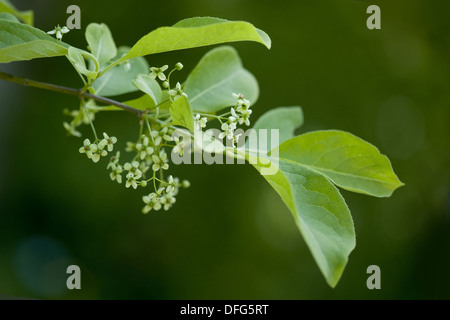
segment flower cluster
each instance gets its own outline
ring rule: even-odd
[[[127,146],[126,151],[135,153],[135,157],[132,161],[119,164],[120,158],[120,152],[118,152],[111,158],[107,168],[111,170],[110,175],[111,180],[121,183],[123,173],[125,178],[125,187],[130,188],[137,189],[138,186],[143,187],[152,186],[154,190],[149,195],[142,197],[145,204],[142,212],[147,213],[151,210],[157,211],[163,207],[166,211],[175,203],[177,194],[180,187],[189,187],[189,182],[185,179],[181,184],[178,178],[175,178],[170,175],[167,181],[164,180],[164,172],[169,169],[168,156],[164,148],[167,147],[180,147],[180,143],[179,138],[172,139],[173,128],[166,126],[156,124],[152,130],[148,123],[148,131],[141,135],[137,143],[127,142]]]
[[[117,137],[110,137],[105,133],[103,133],[104,139],[95,141],[92,144],[89,139],[85,139],[82,146],[79,150],[80,153],[85,153],[87,157],[95,163],[99,161],[101,156],[105,156],[113,150],[113,146],[117,141]]]
[[[150,187],[153,190],[142,198],[144,205],[142,212],[147,213],[152,210],[157,211],[161,209],[168,210],[173,206],[180,188],[187,188],[190,184],[188,180],[181,181],[171,175],[165,178],[166,173],[170,167],[167,148],[173,148],[172,152],[177,153],[181,156],[185,153],[185,149],[192,137],[188,137],[173,135],[174,128],[171,124],[171,115],[166,116],[159,114],[158,104],[153,110],[149,109],[142,115],[140,123],[140,132],[136,142],[128,142],[125,150],[132,155],[128,161],[121,162],[121,154],[118,150],[110,159],[107,166],[111,180],[121,184],[123,180],[126,188]],[[65,112],[74,119],[69,123],[64,121],[64,126],[71,135],[78,136],[82,134],[75,129],[82,124],[90,124],[94,135],[96,139],[92,143],[89,139],[85,139],[79,151],[96,163],[113,151],[118,139],[103,132],[103,139],[98,139],[93,123],[94,116],[102,107],[97,106],[93,100],[81,100],[80,110]],[[233,94],[237,101],[230,111],[221,115],[207,114],[195,114],[194,119],[194,131],[200,131],[207,126],[208,118],[217,118],[221,124],[220,139],[232,140],[234,146],[238,142],[241,134],[236,134],[237,125],[249,125],[251,112],[250,102],[241,95]],[[172,72],[183,69],[182,63],[177,63],[172,71],[166,76],[167,65],[157,68],[151,66],[149,76],[162,82],[162,86],[167,89],[168,99],[173,102],[180,96],[188,97],[178,81],[173,89],[170,85],[170,77]]]
[[[251,124],[249,119],[252,112],[250,108],[250,101],[244,98],[243,94],[237,94],[233,93],[233,97],[237,98],[237,102],[235,106],[230,109],[231,116],[228,117],[227,122],[223,122],[221,126],[222,131],[217,138],[222,139],[226,137],[228,140],[232,140],[234,146],[239,140],[241,134],[236,134],[235,131],[237,127],[237,122],[241,125],[245,123],[248,127]]]
[[[161,187],[149,194],[143,197],[143,201],[145,205],[142,211],[145,214],[152,210],[159,211],[162,207],[166,211],[170,209],[176,200],[175,196],[177,195],[180,187],[188,188],[191,184],[185,179],[181,184],[178,178],[174,178],[170,174],[168,181],[164,183],[166,187]]]
[[[231,108],[231,112],[233,119],[233,121],[238,121],[241,126],[244,122],[247,126],[250,126],[250,122],[249,119],[252,112],[250,108],[250,101],[244,98],[244,96],[240,94],[233,94],[234,97],[238,99],[237,103],[235,107],[236,108]]]

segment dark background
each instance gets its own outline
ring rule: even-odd
[[[0,294],[40,298],[76,299],[439,299],[450,299],[448,234],[450,230],[449,169],[450,70],[449,57],[450,3],[446,1],[282,1],[254,0],[122,1],[76,1],[82,12],[82,30],[73,30],[63,38],[67,42],[85,49],[84,28],[91,22],[104,22],[111,28],[117,45],[131,45],[151,30],[191,16],[215,16],[233,20],[246,20],[266,31],[273,40],[271,51],[256,43],[235,43],[244,64],[259,80],[261,93],[252,115],[254,120],[267,110],[280,106],[299,105],[303,107],[306,123],[299,132],[331,128],[349,131],[374,144],[389,157],[398,176],[406,185],[395,192],[392,197],[379,199],[342,191],[354,218],[358,242],[341,280],[335,290],[328,287],[298,231],[290,214],[279,197],[251,166],[194,165],[173,167],[175,174],[191,181],[192,187],[181,192],[172,211],[141,215],[143,190],[130,190],[109,180],[105,161],[95,165],[77,152],[83,140],[66,136],[62,123],[68,119],[62,112],[63,108],[77,109],[77,99],[0,81]],[[64,57],[0,65],[1,70],[38,80],[76,87],[81,85],[78,77]],[[35,9],[35,26],[47,31],[57,24],[65,25],[67,7],[75,1],[13,1],[19,9]],[[98,115],[95,127],[118,137],[120,149],[137,136],[137,121],[131,114],[119,112]],[[185,69],[179,74],[182,81],[209,47],[147,57],[153,66],[183,62]],[[69,264],[80,265],[82,274],[82,290],[70,291],[65,287],[66,269]],[[381,6],[382,30],[368,30],[366,9],[371,3]],[[366,268],[373,263],[381,268],[381,290],[368,290]],[[90,137],[90,128],[83,127],[83,133]]]

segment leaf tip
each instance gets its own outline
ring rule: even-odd
[[[270,50],[272,45],[272,42],[270,37],[269,37],[267,33],[260,29],[256,28],[255,28],[262,41],[262,42],[266,47],[266,48]]]
[[[345,262],[338,266],[333,270],[329,270],[332,272],[327,273],[329,274],[323,273],[323,274],[328,285],[333,289],[336,287],[340,280],[342,276],[347,263],[347,259],[346,258]]]

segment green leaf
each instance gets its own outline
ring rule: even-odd
[[[31,59],[48,57],[63,56],[67,54],[69,45],[63,42],[56,40],[40,30],[24,24],[5,20],[0,20],[0,63],[6,63],[16,61],[31,60]]]
[[[139,74],[136,79],[132,81],[133,85],[137,88],[145,93],[150,96],[154,103],[156,105],[160,103],[162,98],[162,91],[160,86],[156,80],[152,78],[147,74]]]
[[[114,41],[110,31],[107,25],[103,24],[91,23],[86,28],[85,36],[91,52],[98,60],[101,66],[112,59],[117,56],[117,49]]]
[[[259,94],[259,89],[258,84],[254,76],[249,72],[243,68],[242,63],[235,49],[228,46],[223,46],[209,51],[201,60],[188,77],[184,85],[184,90],[188,96],[192,110],[200,112],[213,113],[225,107],[235,105],[237,101],[232,95],[234,93],[239,93],[244,95],[252,104],[256,101]]]
[[[320,173],[298,164],[280,160],[277,165],[275,160],[269,164],[279,170],[275,174],[263,172],[268,167],[258,164],[253,165],[263,176],[281,197],[293,215],[295,222],[327,282],[331,287],[335,287],[341,276],[348,260],[349,255],[355,246],[355,235],[353,223],[350,212],[343,198],[335,186],[325,177]],[[256,164],[256,159],[251,160]]]
[[[136,109],[143,110],[152,109],[156,106],[154,101],[153,100],[149,95],[146,94],[138,98],[132,100],[126,101],[123,103],[125,104]],[[169,113],[169,109],[172,103],[169,99],[166,91],[162,91],[162,102],[159,104],[158,109],[159,114],[167,114]]]
[[[138,74],[149,72],[149,68],[148,64],[144,58],[140,57],[121,64],[119,64],[109,70],[103,75],[100,78],[96,79],[92,86],[94,89],[97,95],[108,96],[114,96],[137,91],[137,88],[132,83]],[[130,48],[125,47],[120,47],[114,60],[119,60]]]
[[[86,76],[91,79],[96,79],[94,78],[98,75],[95,71],[90,70],[87,68],[85,59],[84,59],[82,50],[73,47],[69,47],[67,56],[68,58],[76,69],[82,74]]]
[[[376,147],[351,134],[336,130],[312,132],[287,140],[271,151],[269,156],[255,156],[250,153],[245,154],[248,161],[254,165],[277,192],[293,214],[297,225],[329,285],[333,287],[337,284],[348,259],[348,256],[355,246],[355,237],[352,219],[344,200],[333,183],[348,190],[376,196],[390,196],[394,190],[402,185],[393,171],[390,163],[386,156],[380,154]],[[291,125],[291,129],[296,126]]]
[[[140,97],[135,99],[134,99],[122,102],[124,104],[131,107],[136,109],[145,111],[145,110],[153,108],[155,105],[153,100],[149,95],[145,94]],[[101,107],[102,112],[103,111],[124,111],[123,109],[113,105],[108,105],[110,106],[105,106]]]
[[[179,125],[184,127],[190,130],[190,131],[194,131],[194,120],[189,103],[188,99],[183,96],[179,96],[171,105],[169,110],[172,117],[172,123],[175,125]]]
[[[20,22],[17,17],[12,14],[5,12],[0,12],[0,20],[4,20],[20,23]]]
[[[4,12],[9,13],[20,19],[26,23],[27,24],[32,26],[33,24],[33,11],[29,10],[30,11],[19,11],[7,0],[0,0],[0,12]]]
[[[183,20],[171,27],[162,27],[155,30],[140,39],[120,61],[124,61],[135,57],[164,52],[198,47],[236,41],[255,41],[263,44],[269,49],[271,45],[270,38],[262,31],[256,28],[251,24],[247,22],[235,21],[229,21],[222,19],[207,17],[197,17]]]
[[[149,95],[146,94],[138,98],[132,100],[126,101],[123,103],[125,104],[136,109],[142,110],[146,110],[155,106],[155,102],[154,101]]]
[[[403,185],[394,173],[390,162],[388,158],[380,153],[376,147],[357,137],[349,133],[335,130],[328,131],[318,131],[307,133],[284,142],[279,147],[279,151],[280,157],[288,161],[321,173],[326,176],[337,185],[345,189],[352,191],[379,197],[388,197],[392,194],[394,190]]]
[[[155,109],[155,103],[149,95],[145,94],[138,98],[122,102],[124,104],[133,108],[144,111],[148,109]],[[169,99],[166,91],[162,91],[162,101],[158,107],[158,111],[159,115],[170,114],[169,109],[172,103]],[[120,108],[112,105],[108,106],[102,107],[102,110],[119,111],[124,111]]]
[[[275,148],[279,144],[285,141],[294,137],[294,133],[295,129],[299,128],[303,123],[303,113],[301,107],[280,107],[268,111],[258,118],[253,128],[257,132],[261,129],[267,129],[267,142],[269,143],[271,140],[271,129],[279,129],[279,142],[275,145],[271,144],[269,148]],[[271,150],[266,146],[257,148],[260,150]],[[247,140],[247,147],[249,145]]]

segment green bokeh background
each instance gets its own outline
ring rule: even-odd
[[[149,31],[191,16],[216,16],[228,19],[249,21],[267,32],[274,44],[270,51],[255,43],[235,43],[244,64],[259,80],[261,95],[253,110],[254,119],[270,109],[279,106],[299,105],[303,107],[306,122],[299,132],[331,128],[349,131],[378,146],[391,160],[396,173],[406,185],[395,192],[391,198],[378,199],[342,191],[353,214],[358,244],[336,289],[328,287],[281,199],[250,165],[207,165],[173,166],[173,173],[192,182],[191,188],[180,192],[173,210],[141,215],[143,190],[129,190],[109,180],[105,161],[95,165],[77,152],[82,140],[66,135],[61,123],[66,120],[62,108],[77,108],[77,99],[0,81],[0,294],[38,298],[79,299],[450,299],[449,259],[450,208],[449,191],[450,49],[450,1],[320,1],[216,0],[108,2],[77,0],[82,12],[82,30],[71,31],[63,40],[85,48],[84,29],[90,22],[103,22],[109,25],[118,45],[131,45]],[[35,79],[75,87],[80,87],[79,79],[64,57],[0,65],[0,70]],[[35,26],[49,31],[56,23],[65,24],[68,1],[14,1],[19,9],[35,9]],[[95,127],[118,137],[122,149],[126,140],[134,140],[138,133],[137,121],[132,115],[118,112],[98,115]],[[147,57],[151,65],[173,64],[181,60],[186,67],[179,75],[181,81],[210,47]],[[79,265],[82,273],[82,290],[70,291],[65,288],[66,267],[71,264]],[[380,5],[382,13],[382,30],[366,29],[366,8],[371,4]],[[366,268],[374,264],[381,267],[381,290],[368,290]],[[83,127],[83,134],[90,136],[89,127]]]

